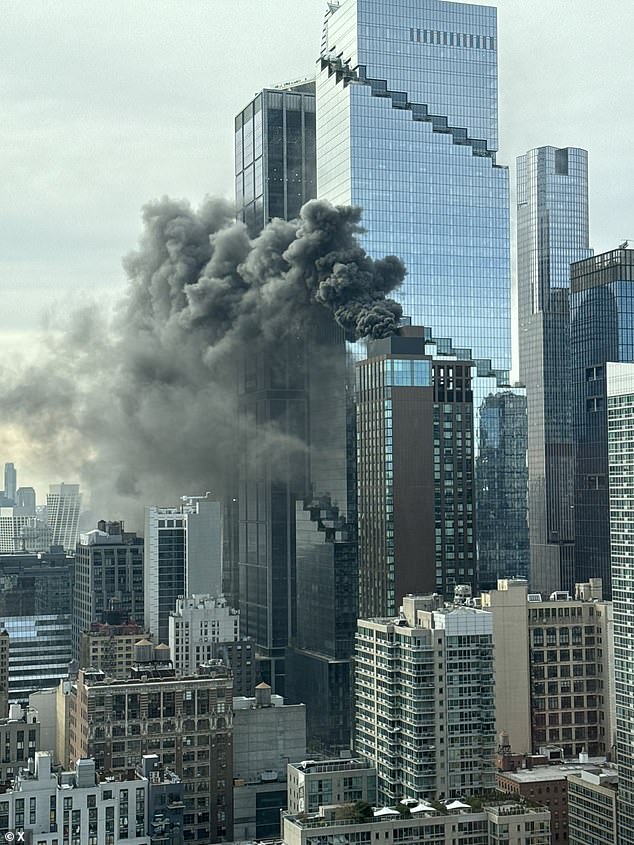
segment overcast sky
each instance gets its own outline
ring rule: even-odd
[[[6,347],[8,332],[31,331],[51,309],[94,293],[107,299],[124,283],[120,257],[134,246],[139,230],[139,208],[147,200],[165,193],[198,201],[207,193],[232,194],[232,118],[260,87],[313,73],[326,0],[80,0],[4,0],[0,33],[0,161],[2,167],[0,185],[0,330]],[[498,160],[511,166],[513,177],[515,156],[532,147],[546,144],[583,146],[590,152],[591,228],[593,246],[600,251],[616,246],[624,237],[634,239],[632,139],[634,135],[634,64],[630,45],[634,22],[634,4],[621,0],[499,0],[501,150]]]

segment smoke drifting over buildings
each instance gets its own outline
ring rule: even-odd
[[[129,512],[145,502],[174,497],[175,491],[212,489],[219,494],[232,456],[237,413],[236,371],[242,353],[265,354],[286,337],[302,337],[309,326],[329,310],[349,340],[384,337],[396,331],[402,308],[387,296],[402,282],[406,269],[395,256],[373,261],[355,240],[361,230],[359,209],[333,207],[324,201],[312,201],[303,208],[298,222],[274,220],[251,242],[242,224],[235,223],[229,203],[211,198],[196,211],[187,203],[166,198],[148,204],[143,211],[144,229],[138,249],[123,261],[130,282],[125,297],[107,317],[98,304],[70,313],[66,325],[46,339],[46,358],[11,377],[5,371],[0,399],[5,419],[18,428],[32,459],[81,478],[93,493],[93,507],[126,508]],[[257,436],[273,451],[305,448],[271,427],[258,427]]]

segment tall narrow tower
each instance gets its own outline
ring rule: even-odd
[[[81,501],[80,489],[78,484],[69,484],[62,483],[50,485],[47,497],[47,517],[52,536],[52,544],[62,546],[66,552],[74,553],[79,534],[79,520]]]
[[[518,158],[517,179],[517,225],[520,376],[526,386],[529,424],[528,434],[529,514],[531,562],[530,577],[532,590],[549,594],[556,590],[573,588],[574,522],[573,494],[574,458],[571,406],[570,319],[569,311],[570,263],[592,255],[588,245],[588,198],[587,151],[575,148],[540,147]]]

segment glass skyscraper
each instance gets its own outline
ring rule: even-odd
[[[302,81],[284,86],[262,90],[235,118],[235,195],[238,219],[245,222],[251,234],[257,234],[269,220],[275,217],[289,220],[298,217],[301,206],[315,195],[315,85],[313,81]]]
[[[339,204],[353,204],[363,208],[364,246],[373,255],[396,254],[403,259],[409,272],[397,297],[414,324],[432,326],[434,337],[451,337],[456,348],[471,349],[474,359],[491,359],[493,369],[507,371],[511,365],[508,171],[497,164],[497,33],[495,8],[440,0],[341,0],[329,3],[324,23],[317,91],[317,196]]]
[[[575,442],[575,581],[580,582],[596,576],[603,578],[604,594],[609,598],[611,594],[611,567],[608,462],[608,427],[606,381],[607,362],[634,362],[634,250],[622,248],[571,264],[571,295],[570,318],[573,401],[573,430]]]
[[[571,263],[592,255],[589,245],[587,151],[576,148],[556,148],[548,146],[534,149],[517,159],[517,225],[520,376],[526,387],[528,410],[528,474],[529,480],[530,578],[532,590],[549,594],[560,589],[572,590],[575,582],[573,568],[574,546],[574,452],[571,411],[569,296]]]

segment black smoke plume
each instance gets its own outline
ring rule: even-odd
[[[209,490],[219,493],[232,453],[237,412],[236,363],[241,354],[265,355],[286,337],[301,337],[313,321],[329,312],[350,340],[388,336],[396,331],[402,308],[387,295],[402,282],[406,270],[395,256],[373,261],[356,240],[361,230],[359,210],[311,200],[295,222],[273,220],[256,239],[250,240],[243,225],[235,222],[230,204],[213,198],[194,211],[188,203],[165,198],[148,204],[143,211],[144,228],[138,249],[123,261],[130,282],[123,300],[105,317],[98,303],[70,313],[62,330],[47,337],[44,362],[13,374],[4,370],[0,400],[4,418],[18,429],[31,463],[39,463],[51,480],[79,478],[91,490],[94,509],[109,516],[129,513],[150,502],[173,502],[176,494]],[[300,446],[271,426],[257,429],[257,436],[273,453]]]

